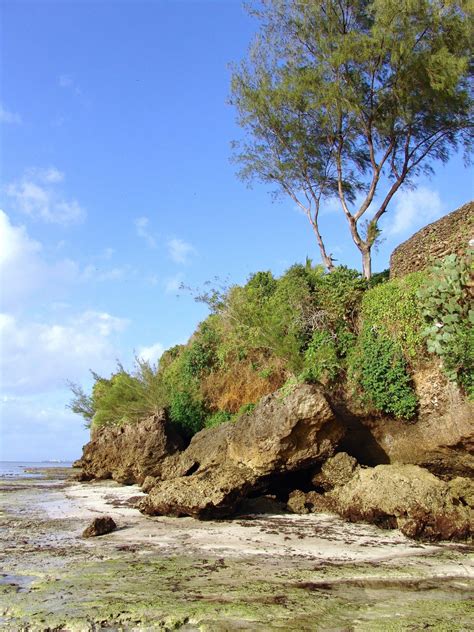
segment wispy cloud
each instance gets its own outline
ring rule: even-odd
[[[16,124],[18,125],[22,123],[22,118],[18,113],[12,112],[3,107],[3,106],[0,102],[0,123],[9,124]]]
[[[80,222],[85,218],[85,211],[76,199],[66,199],[56,186],[64,181],[64,174],[53,166],[47,169],[35,168],[27,170],[23,177],[7,185],[5,190],[17,210],[33,218],[47,222],[65,225]]]
[[[134,222],[137,236],[144,240],[148,246],[154,250],[157,246],[156,239],[150,231],[149,228],[150,223],[149,218],[145,216],[142,216],[135,219]]]
[[[406,190],[400,191],[394,201],[394,207],[387,212],[386,223],[386,230],[388,235],[397,236],[411,232],[420,228],[424,225],[437,219],[443,215],[443,205],[438,191],[429,188],[425,186],[421,186],[414,190]]]
[[[192,245],[185,241],[177,238],[173,238],[168,241],[167,245],[169,254],[172,260],[176,263],[183,264],[187,263],[192,255],[196,253],[195,249]]]

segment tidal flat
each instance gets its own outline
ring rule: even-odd
[[[383,531],[371,525],[349,524],[332,515],[257,514],[250,511],[231,520],[199,522],[191,518],[146,517],[133,508],[137,498],[143,495],[137,486],[122,487],[112,482],[75,483],[67,481],[68,470],[38,471],[34,478],[0,480],[1,569],[0,574],[0,628],[11,631],[174,630],[220,632],[238,630],[263,630],[388,632],[427,630],[445,632],[474,630],[474,547],[447,543],[433,545],[410,541],[397,531]],[[85,540],[80,535],[94,517],[110,514],[118,525],[116,532]]]

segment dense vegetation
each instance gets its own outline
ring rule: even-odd
[[[366,411],[385,413],[408,421],[416,416],[417,400],[412,381],[413,370],[429,361],[430,352],[440,357],[447,376],[472,396],[473,392],[474,348],[469,272],[472,258],[452,255],[427,272],[411,274],[401,279],[387,280],[387,274],[376,275],[368,282],[357,272],[342,266],[329,273],[307,261],[305,265],[294,265],[278,279],[269,272],[257,272],[243,285],[209,293],[204,298],[210,307],[210,315],[199,326],[187,344],[174,347],[164,353],[157,368],[138,360],[134,371],[129,373],[120,364],[114,375],[107,379],[94,374],[95,383],[90,396],[74,385],[71,409],[82,415],[94,427],[131,423],[163,407],[167,409],[171,421],[188,437],[202,428],[217,425],[247,412],[263,395],[300,382],[316,382],[339,396],[349,395]]]

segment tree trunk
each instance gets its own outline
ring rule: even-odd
[[[372,274],[371,267],[371,252],[370,248],[362,250],[361,249],[362,256],[363,274],[365,279],[369,280],[370,279]]]
[[[332,272],[335,268],[332,258],[325,253],[321,252],[322,260],[323,258],[323,263],[328,272]]]
[[[335,268],[331,255],[327,254],[325,246],[317,224],[314,220],[310,220],[317,239],[318,244],[320,251],[322,261],[324,266],[328,272],[332,272]]]

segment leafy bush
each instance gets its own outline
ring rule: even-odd
[[[423,321],[417,293],[425,278],[424,273],[414,273],[402,278],[379,283],[364,293],[359,314],[360,331],[355,345],[351,351],[351,339],[346,345],[349,358],[349,374],[351,383],[362,390],[362,400],[375,409],[405,419],[411,419],[416,414],[417,400],[410,376],[410,367],[422,361],[424,348],[422,333]]]
[[[352,358],[352,369],[353,375],[363,388],[363,399],[377,410],[393,415],[398,418],[411,419],[416,414],[417,398],[407,371],[407,365],[399,343],[371,329],[365,329],[360,336],[357,349]]]
[[[191,437],[197,432],[203,428],[206,415],[206,412],[201,402],[194,398],[192,394],[188,391],[182,391],[173,393],[169,407],[170,420],[184,436]]]
[[[281,278],[276,279],[268,272],[253,275],[244,287],[233,287],[228,294],[222,314],[223,320],[227,325],[226,345],[233,339],[235,349],[244,350],[247,354],[250,350],[264,349],[285,362],[288,369],[295,374],[309,370],[305,354],[316,332],[329,331],[335,338],[353,330],[358,309],[367,284],[358,272],[342,266],[337,268],[329,275],[319,266],[313,266],[308,259],[305,265],[298,264],[289,268]],[[342,345],[337,351],[344,353]]]
[[[252,277],[244,287],[233,287],[228,295],[225,309],[222,316],[227,325],[229,335],[228,342],[232,341],[234,348],[241,357],[251,350],[264,349],[288,363],[292,370],[300,368],[302,360],[301,349],[304,339],[301,323],[298,317],[302,310],[302,304],[309,299],[310,289],[307,280],[290,269],[282,278],[276,281],[270,273],[261,273]]]
[[[334,271],[329,274],[324,274],[319,276],[315,289],[317,293],[317,301],[319,309],[324,310],[332,330],[334,330],[343,323],[352,329],[355,323],[362,299],[367,288],[367,281],[363,279],[358,271],[350,269],[345,266],[338,266]]]
[[[117,372],[107,379],[93,373],[94,383],[90,397],[77,385],[69,384],[74,397],[69,405],[72,411],[81,414],[86,421],[86,425],[96,428],[109,425],[121,425],[125,423],[132,423],[157,411],[163,404],[163,394],[156,370],[146,362],[137,359],[134,373],[128,373],[119,363]]]
[[[234,416],[232,414],[226,411],[219,411],[214,413],[206,418],[205,423],[205,427],[208,428],[214,427],[231,420]]]
[[[382,283],[389,281],[390,275],[390,269],[386,269],[382,271],[377,273],[373,273],[369,281],[368,282],[368,287],[371,288]]]
[[[109,379],[100,378],[94,385],[92,393],[92,399],[95,412],[93,419],[93,426],[97,428],[107,425],[122,425],[128,422],[133,422],[139,416],[145,414],[144,405],[145,392],[139,380],[123,370],[121,370]]]
[[[217,361],[217,357],[216,353],[220,338],[215,325],[215,317],[211,316],[201,324],[198,330],[190,343],[183,352],[183,373],[191,379],[200,377],[203,372],[210,370]]]
[[[328,331],[316,331],[313,336],[304,354],[304,370],[299,376],[302,381],[311,382],[315,382],[320,381],[325,382],[329,382],[337,377],[341,367],[341,363],[334,338]]]
[[[377,285],[366,292],[362,300],[360,318],[364,329],[373,329],[381,335],[393,340],[397,341],[407,360],[411,363],[415,363],[416,359],[422,357],[424,349],[422,331],[424,322],[419,303],[418,292],[425,280],[426,276],[423,272],[416,272],[399,279],[395,279]]]
[[[472,261],[472,254],[462,257],[452,254],[433,267],[429,278],[418,294],[422,307],[422,312],[426,325],[422,333],[426,340],[428,351],[437,354],[442,360],[444,370],[449,379],[458,383],[470,396],[474,398],[474,315],[472,290],[470,284]]]

